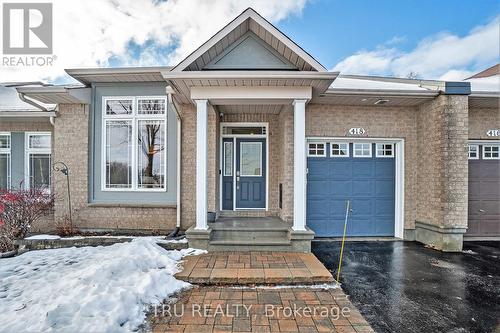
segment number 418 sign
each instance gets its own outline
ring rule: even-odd
[[[492,137],[496,137],[500,136],[500,129],[491,129],[486,132],[487,136]]]

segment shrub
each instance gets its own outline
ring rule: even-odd
[[[20,189],[18,190],[4,191],[0,193],[0,253],[14,249],[14,240],[24,238],[33,224],[42,217],[52,211],[54,200],[53,195],[41,189]]]

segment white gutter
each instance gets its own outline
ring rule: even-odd
[[[48,109],[41,105],[31,100],[26,98],[24,93],[18,93],[19,98],[24,102],[33,106],[42,111],[48,111]]]

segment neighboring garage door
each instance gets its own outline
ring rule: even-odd
[[[342,236],[345,216],[346,204],[347,199],[351,201],[352,213],[348,221],[347,236],[394,236],[395,216],[395,150],[394,144],[326,142],[309,142],[308,146],[307,209],[307,224],[315,233],[317,237],[333,237]]]
[[[469,195],[468,218],[468,229],[465,236],[483,237],[486,236],[500,236],[500,158],[499,156],[500,144],[469,144]]]

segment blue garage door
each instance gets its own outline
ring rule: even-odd
[[[317,237],[333,237],[342,236],[345,216],[346,201],[351,200],[352,213],[348,221],[347,236],[394,236],[395,212],[395,150],[393,144],[357,143],[328,143],[308,143],[307,218],[307,225],[315,232]]]

